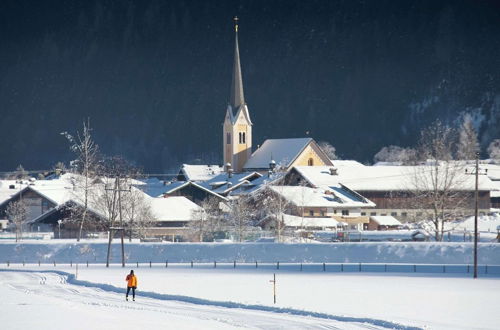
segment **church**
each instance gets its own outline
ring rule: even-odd
[[[235,39],[233,69],[229,103],[227,107],[223,125],[223,163],[226,171],[233,171],[237,173],[253,171],[262,172],[277,167],[285,172],[295,166],[333,166],[329,158],[312,138],[268,139],[252,153],[252,128],[253,124],[250,117],[250,112],[245,101],[239,49],[238,32],[238,18],[235,16]]]

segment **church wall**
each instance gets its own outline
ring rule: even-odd
[[[327,166],[331,164],[326,164],[314,150],[311,146],[311,144],[309,144],[302,152],[292,164],[291,167],[294,166],[309,166],[309,159],[313,159],[313,166]]]

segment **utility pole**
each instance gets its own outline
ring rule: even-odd
[[[474,227],[474,267],[473,278],[476,279],[477,277],[478,257],[477,259],[478,245],[478,178],[480,173],[479,164],[479,152],[476,152],[475,166],[475,170],[469,174],[466,168],[466,174],[475,175],[475,204]],[[487,169],[486,169],[481,175],[487,175]]]
[[[131,192],[130,186],[128,189],[122,189],[120,183],[121,179],[118,175],[115,179],[115,188],[106,188],[104,190],[113,191],[113,195],[118,194],[118,210],[120,225],[120,227],[113,227],[110,223],[110,235],[108,243],[108,254],[106,267],[109,267],[109,257],[111,248],[111,244],[113,237],[113,230],[121,230],[121,253],[122,267],[125,267],[125,263],[124,240],[124,230],[125,230],[123,222],[122,211],[121,196],[121,192]]]

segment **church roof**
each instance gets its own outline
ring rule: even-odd
[[[269,168],[269,164],[271,160],[274,160],[278,166],[289,167],[292,163],[300,154],[313,140],[312,138],[292,138],[288,139],[267,139],[260,148],[255,151],[247,162],[244,167],[246,169],[264,169]]]
[[[249,116],[248,108],[245,103],[241,68],[240,57],[239,53],[238,30],[237,19],[235,18],[236,25],[235,26],[235,46],[234,55],[233,70],[231,86],[230,100],[228,110],[230,114],[230,119],[233,126],[236,122],[236,120],[240,117],[240,113],[244,113],[243,114],[250,125],[252,124]],[[236,111],[236,114],[233,112]]]
[[[241,106],[245,104],[243,88],[241,68],[239,52],[238,38],[238,34],[236,30],[235,41],[235,47],[233,67],[233,73],[231,87],[230,104],[233,109],[237,109]]]

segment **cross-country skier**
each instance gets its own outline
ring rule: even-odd
[[[126,276],[127,286],[126,299],[128,302],[128,297],[130,290],[131,289],[132,289],[133,301],[135,301],[135,291],[137,287],[137,278],[134,274],[134,272],[132,269],[129,274]]]

